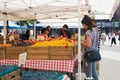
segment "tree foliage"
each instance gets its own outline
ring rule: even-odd
[[[20,20],[22,21],[18,21],[14,22],[18,25],[23,26],[29,26],[34,24],[34,20]],[[38,20],[36,23],[40,23]]]

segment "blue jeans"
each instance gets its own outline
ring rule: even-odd
[[[88,70],[87,77],[93,77],[94,79],[95,80],[99,80],[98,77],[98,73],[96,69],[96,62],[88,62]]]

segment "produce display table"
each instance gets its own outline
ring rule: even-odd
[[[19,57],[19,54],[26,52],[27,52],[27,59],[30,60],[70,60],[74,59],[77,53],[77,45],[72,45],[74,46],[70,46],[66,48],[67,47],[61,46],[54,46],[50,47],[52,46],[46,47],[26,47],[28,46],[20,47],[4,47],[4,49],[2,48],[0,48],[0,59],[16,59],[16,61]],[[3,53],[4,50],[4,55]],[[2,49],[2,53],[1,51]]]
[[[40,70],[53,72],[55,71],[56,72],[64,73],[70,76],[71,77],[74,71],[74,64],[75,66],[73,59],[76,57],[78,49],[77,51],[77,44],[70,42],[65,39],[60,40],[61,41],[63,42],[59,42],[59,40],[57,40],[53,40],[52,44],[56,44],[55,45],[51,45],[49,41],[41,42],[36,43],[36,45],[28,46],[5,46],[3,50],[3,47],[2,50],[4,51],[4,55],[2,51],[1,53],[0,51],[0,53],[3,57],[0,58],[1,59],[0,62],[1,65],[18,65],[18,59],[20,54],[26,52],[27,54],[27,59],[25,63],[26,64],[23,64],[21,68],[27,68],[29,70],[35,70],[42,71]],[[40,45],[42,44],[44,43],[44,45]],[[65,80],[67,80],[66,78]],[[71,80],[73,80],[72,78]]]
[[[66,72],[73,73],[74,71],[74,61],[70,60],[26,60],[26,63],[21,67],[26,68],[34,69],[45,70],[53,71]],[[18,65],[18,60],[11,60],[7,59],[5,60],[0,60],[0,64],[3,65]]]

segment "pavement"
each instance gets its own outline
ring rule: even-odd
[[[100,76],[101,80],[120,80],[120,68],[119,70],[120,66],[120,44],[119,46],[118,41],[117,41],[117,45],[113,45],[111,48],[110,45],[111,41],[110,40],[106,40],[105,44],[103,45],[101,45],[101,52],[102,60],[100,62]],[[117,40],[117,38],[115,39]]]

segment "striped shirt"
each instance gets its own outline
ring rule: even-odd
[[[98,47],[99,52],[100,50],[100,43],[101,39],[100,41],[101,36],[101,32],[99,28],[96,27],[92,29],[99,31],[98,32],[99,36]]]

